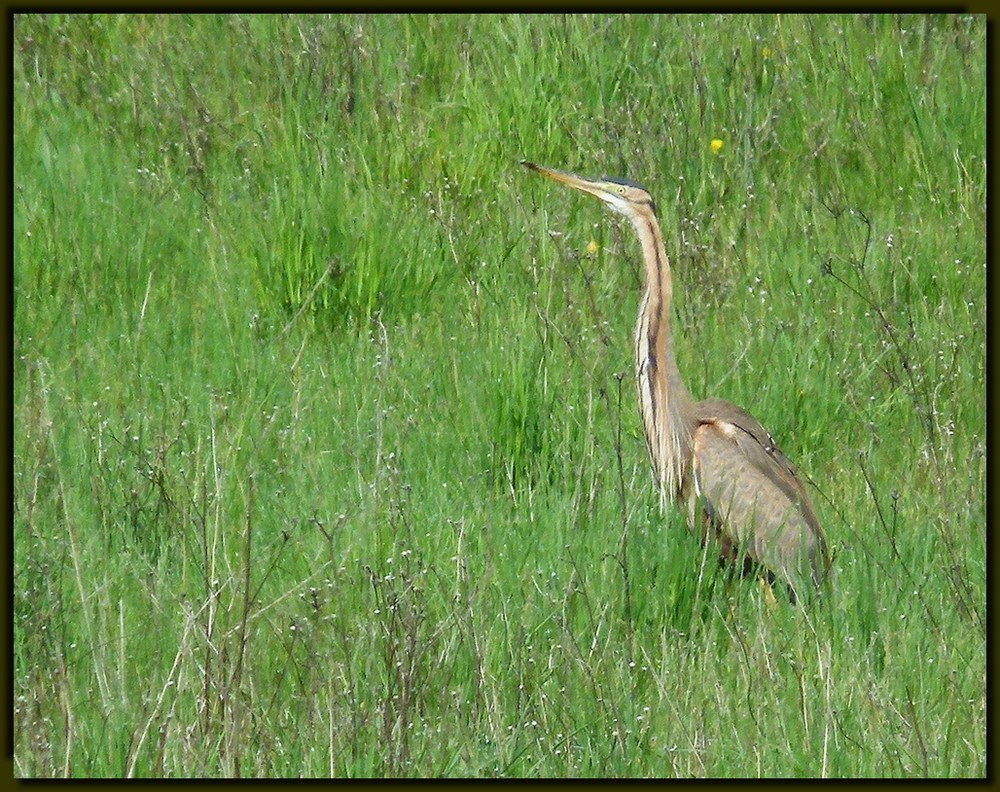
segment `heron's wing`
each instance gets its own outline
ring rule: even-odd
[[[808,496],[794,469],[766,431],[749,413],[726,402],[711,400],[699,403],[699,425],[693,436],[693,466],[695,490],[690,501],[691,517],[694,525],[699,505],[715,528],[737,543],[741,550],[793,584],[807,576],[818,582],[825,577],[828,565],[825,536]]]

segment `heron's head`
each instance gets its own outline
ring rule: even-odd
[[[624,215],[634,221],[651,215],[655,217],[657,213],[656,205],[649,192],[642,186],[629,180],[606,177],[601,180],[586,179],[571,173],[538,165],[527,161],[522,161],[521,165],[556,181],[595,196],[607,204],[612,210]]]

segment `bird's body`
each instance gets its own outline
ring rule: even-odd
[[[736,564],[742,558],[763,566],[797,591],[807,580],[819,586],[828,574],[829,562],[825,535],[807,494],[793,467],[761,424],[746,411],[721,399],[694,400],[685,386],[676,363],[671,330],[672,275],[656,213],[656,205],[646,189],[628,180],[587,180],[568,173],[524,162],[525,167],[602,199],[613,210],[629,218],[641,244],[645,266],[645,290],[640,309],[635,341],[638,399],[649,453],[663,506],[668,500],[686,506],[690,529],[721,542],[723,557]]]

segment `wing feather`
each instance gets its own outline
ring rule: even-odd
[[[808,496],[793,467],[761,425],[745,411],[726,402],[712,400],[700,403],[700,424],[693,437],[693,468],[695,489],[688,500],[692,525],[696,525],[699,511],[726,540],[736,543],[740,550],[792,584],[811,578],[818,585],[826,576],[828,565],[825,536]]]

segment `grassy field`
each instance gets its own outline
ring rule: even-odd
[[[18,16],[14,23],[13,771],[20,776],[984,776],[986,772],[986,22],[971,16],[388,17]],[[591,175],[629,176],[655,193],[674,270],[678,360],[694,396],[721,396],[752,410],[801,469],[834,549],[837,587],[819,602],[795,608],[751,578],[730,581],[686,529],[683,513],[659,511],[635,403],[631,344],[643,273],[631,228],[595,202],[523,171],[520,158]]]

